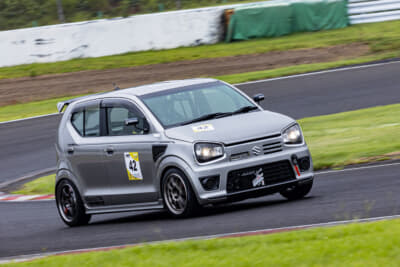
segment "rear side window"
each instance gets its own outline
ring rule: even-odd
[[[81,136],[88,137],[93,137],[100,136],[100,108],[97,106],[90,106],[82,109],[82,108],[78,111],[73,113],[71,118],[71,122],[75,129]]]
[[[84,136],[84,111],[80,111],[82,112],[76,112],[72,114],[72,118],[71,120],[72,124],[77,132],[82,136]]]
[[[100,109],[97,107],[91,107],[85,109],[85,113],[84,136],[100,136]]]

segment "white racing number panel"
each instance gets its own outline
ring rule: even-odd
[[[127,172],[129,180],[135,181],[136,180],[143,180],[143,178],[140,166],[139,153],[137,152],[125,152],[124,155],[125,165]]]

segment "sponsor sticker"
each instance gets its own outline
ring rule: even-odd
[[[129,180],[133,180],[131,181],[138,180],[143,180],[142,172],[141,171],[139,157],[139,153],[137,152],[125,152],[124,155],[125,164]]]
[[[214,131],[214,128],[212,124],[202,124],[204,125],[193,126],[192,128],[195,133],[200,132]]]
[[[264,186],[265,184],[263,172],[261,168],[256,172],[256,176],[252,181],[253,187]]]

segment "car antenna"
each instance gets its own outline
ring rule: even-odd
[[[117,83],[113,82],[114,90],[120,90],[120,88],[115,84]]]

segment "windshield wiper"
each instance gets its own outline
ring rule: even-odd
[[[189,121],[183,123],[180,125],[185,125],[197,122],[208,120],[221,117],[232,114],[230,113],[216,112],[218,113],[213,113],[204,115]]]
[[[246,113],[253,110],[258,109],[258,107],[254,106],[245,106],[233,112],[220,112],[208,114],[204,115],[189,121],[183,123],[180,125],[186,125],[197,122],[208,120],[212,119],[225,117],[235,115],[235,114]]]
[[[237,114],[250,112],[250,111],[258,109],[258,107],[254,106],[245,106],[231,113],[231,115]]]

